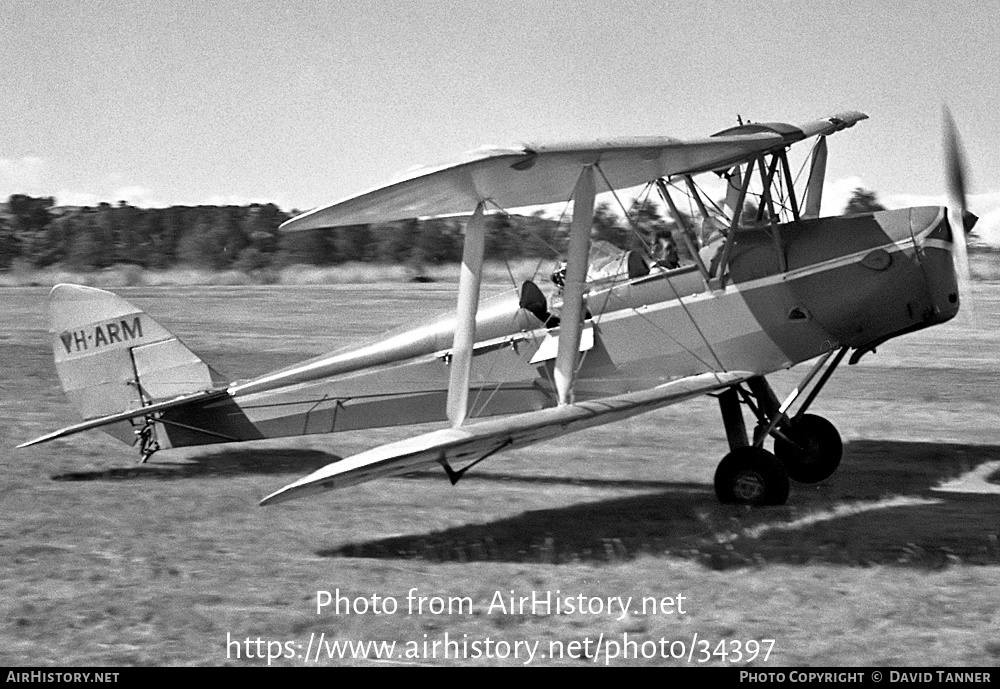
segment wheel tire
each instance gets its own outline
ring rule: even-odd
[[[781,462],[771,453],[763,449],[750,446],[737,449],[726,455],[719,464],[715,474],[714,482],[716,493],[720,502],[728,504],[741,504],[758,506],[786,504],[789,492],[789,478]]]
[[[824,418],[816,415],[806,414],[783,426],[780,430],[790,441],[775,437],[774,450],[775,455],[784,466],[790,478],[801,483],[817,483],[831,476],[839,466],[843,452],[842,440],[835,426]]]

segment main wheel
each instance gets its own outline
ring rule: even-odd
[[[824,480],[833,474],[838,467],[843,453],[842,440],[834,425],[824,418],[816,415],[804,414],[781,427],[780,431],[788,440],[776,436],[774,446],[774,453],[784,466],[790,478],[801,483],[815,483]]]
[[[725,456],[716,469],[714,482],[716,493],[720,502],[760,506],[785,504],[789,493],[789,478],[781,462],[773,455],[764,449],[750,446],[736,449]]]

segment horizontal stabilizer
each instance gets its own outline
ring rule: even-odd
[[[523,447],[572,432],[620,420],[739,383],[753,376],[750,372],[710,372],[681,379],[647,390],[556,407],[440,430],[381,446],[328,465],[264,498],[262,505],[285,501],[363,482],[380,477],[404,473],[426,464],[457,461],[473,462],[499,451]]]
[[[85,431],[137,418],[151,415],[197,402],[202,402],[228,396],[227,389],[204,391],[181,396],[175,399],[149,405],[139,408],[88,420],[83,422],[66,427],[21,444],[16,447],[22,448],[46,442]]]

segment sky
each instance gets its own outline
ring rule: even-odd
[[[1000,241],[1000,141],[995,124],[1000,99],[1000,3],[933,0],[858,2],[847,0],[566,1],[379,0],[325,2],[235,1],[0,0],[0,65],[0,199],[15,193],[55,197],[61,206],[124,201],[141,206],[274,202],[286,210],[314,208],[378,185],[416,165],[444,162],[480,145],[651,135],[697,138],[734,125],[737,119],[801,123],[852,109],[872,118],[830,138],[825,213],[835,213],[856,185],[873,189],[889,207],[943,202],[942,104],[948,104],[961,133],[969,166],[970,208],[981,215],[980,231]]]

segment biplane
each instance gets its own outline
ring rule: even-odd
[[[157,449],[433,422],[444,427],[337,461],[263,498],[269,504],[438,464],[454,484],[474,465],[496,454],[706,395],[716,396],[730,449],[715,471],[714,489],[722,502],[756,505],[783,504],[791,481],[814,483],[828,478],[840,464],[843,443],[833,423],[807,410],[848,352],[852,363],[892,338],[947,321],[957,314],[968,268],[964,236],[976,220],[966,209],[960,145],[950,116],[946,116],[946,154],[951,199],[948,207],[906,208],[835,217],[820,217],[829,136],[868,118],[864,113],[847,112],[797,126],[781,123],[743,123],[702,139],[630,138],[577,143],[478,149],[451,164],[414,171],[401,180],[292,218],[280,228],[286,232],[389,222],[418,217],[467,215],[456,309],[436,319],[248,380],[228,381],[148,315],[115,294],[79,285],[58,284],[50,293],[51,341],[62,387],[85,420],[22,445],[26,446],[97,428],[138,447],[144,461]],[[573,205],[556,285],[530,280],[495,298],[479,299],[489,212],[567,201]],[[685,264],[657,261],[640,248],[619,252],[591,240],[595,195],[644,185],[669,212],[690,258]],[[800,384],[780,400],[765,376],[810,361]],[[807,139],[814,141],[798,176],[808,171],[800,194],[786,152]],[[704,175],[726,185],[715,201],[700,182]]]

